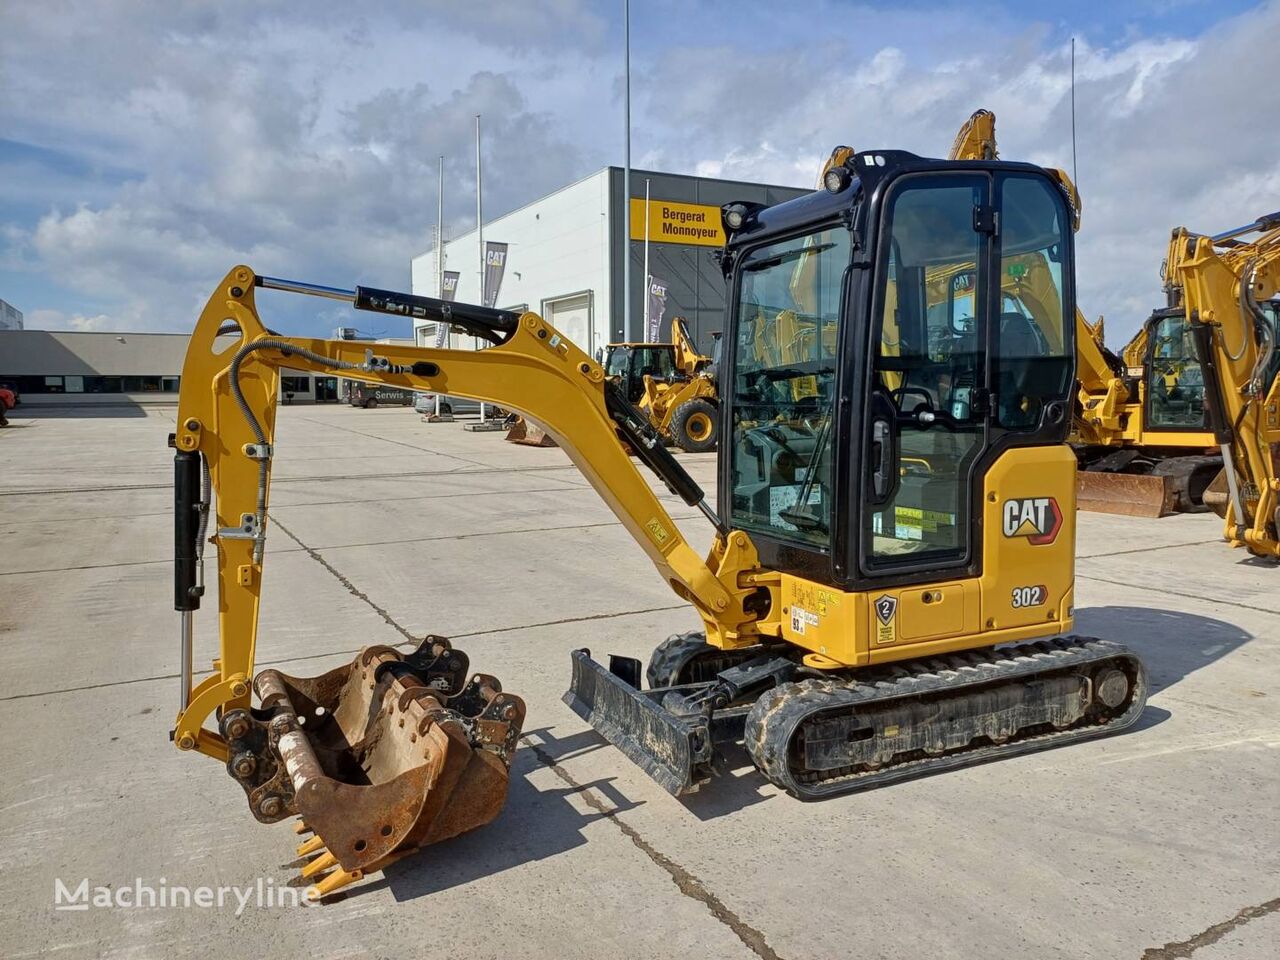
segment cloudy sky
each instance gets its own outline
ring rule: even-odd
[[[428,248],[435,214],[436,156],[446,156],[446,235],[474,226],[473,114],[485,117],[485,213],[497,215],[622,157],[620,0],[490,0],[482,4],[440,0],[182,3],[171,0],[4,0],[0,5],[0,295],[25,311],[30,328],[188,330],[215,282],[237,261],[269,274],[343,286],[408,287],[408,258]],[[832,146],[895,147],[941,156],[961,121],[977,106],[996,110],[1002,156],[1070,167],[1070,38],[1077,37],[1078,174],[1085,204],[1079,244],[1080,302],[1087,315],[1106,314],[1111,341],[1126,337],[1161,299],[1158,271],[1169,229],[1178,224],[1213,233],[1280,207],[1280,89],[1272,73],[1280,0],[1137,0],[1061,3],[904,0],[886,3],[633,0],[633,163],[650,168],[808,186]],[[272,319],[286,332],[322,334],[334,327],[340,308],[305,302]],[[399,334],[394,322],[377,318],[368,332]]]

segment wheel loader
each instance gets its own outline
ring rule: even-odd
[[[267,824],[297,816],[311,895],[320,899],[424,846],[490,822],[501,809],[526,707],[442,637],[428,635],[413,651],[378,645],[317,678],[254,670],[269,513],[279,375],[283,367],[495,403],[544,425],[703,628],[659,644],[648,662],[573,650],[566,704],[672,794],[714,788],[728,745],[740,742],[763,777],[798,799],[814,800],[1116,733],[1142,714],[1149,685],[1142,660],[1118,642],[1073,635],[1076,459],[1069,445],[1076,353],[1073,198],[1065,174],[1021,162],[927,159],[900,150],[845,151],[812,194],[773,206],[734,202],[721,209],[727,240],[718,257],[728,292],[720,383],[718,482],[710,499],[606,370],[539,316],[364,287],[345,289],[267,277],[238,265],[214,289],[190,339],[172,444],[175,451],[175,605],[181,614],[181,697],[172,737],[178,749],[213,757],[243,789],[253,817]],[[328,298],[364,310],[450,323],[493,344],[479,352],[278,336],[265,327],[256,301],[283,293]],[[210,674],[194,682],[193,624],[204,594],[202,552],[207,538],[215,545],[219,648]],[[696,553],[641,471],[648,470],[715,530],[709,553]],[[1002,297],[1002,277],[1029,258],[1042,258],[1051,283],[1014,309]],[[972,276],[970,302],[931,303],[930,276]]]
[[[708,452],[716,448],[719,422],[716,376],[721,334],[713,334],[714,345],[711,357],[699,353],[689,332],[685,318],[673,317],[670,344],[614,343],[606,347],[603,362],[608,375],[616,380],[630,401],[648,415],[651,425],[664,438],[686,452]]]

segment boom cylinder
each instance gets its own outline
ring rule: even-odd
[[[188,707],[192,681],[193,612],[199,608],[202,589],[198,584],[199,562],[198,551],[201,468],[199,452],[175,452],[174,513],[175,547],[174,554],[174,607],[181,614],[180,637],[180,711]]]

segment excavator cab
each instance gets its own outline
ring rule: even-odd
[[[1073,331],[1062,319],[1073,314],[1071,231],[1061,190],[1049,178],[1014,165],[948,167],[895,153],[836,193],[826,192],[759,212],[732,236],[725,256],[733,303],[723,402],[727,409],[728,455],[722,464],[721,508],[732,527],[750,530],[765,563],[787,557],[836,586],[894,579],[924,563],[976,568],[983,532],[977,524],[983,473],[1007,447],[1063,442],[1074,358]],[[999,277],[1021,270],[1027,256],[1043,257],[1057,286],[1037,311],[1006,293]],[[941,297],[930,280],[939,272],[952,277]]]
[[[1144,393],[1146,424],[1147,431],[1189,431],[1206,432],[1211,429],[1205,395],[1205,383],[1201,363],[1197,355],[1191,327],[1187,322],[1185,309],[1179,306],[1155,311],[1146,323],[1146,344]]]
[[[668,380],[676,375],[675,350],[671,344],[651,343],[615,343],[607,345],[603,362],[606,376],[619,385],[630,403],[638,403],[645,394],[644,377],[649,376],[657,380]]]

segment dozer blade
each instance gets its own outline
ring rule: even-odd
[[[405,655],[386,645],[364,648],[351,664],[307,679],[265,669],[254,680],[261,707],[227,712],[219,724],[229,747],[228,771],[245,789],[253,815],[261,822],[274,822],[296,813],[313,836],[299,849],[299,856],[315,856],[302,872],[312,883],[307,895],[315,900],[426,846],[492,822],[505,804],[510,766],[526,711],[520,698],[503,693],[497,679],[480,673],[467,680],[468,658],[442,638],[428,637],[416,652]]]
[[[1174,512],[1177,490],[1175,478],[1167,476],[1144,475],[1082,470],[1077,473],[1077,506],[1083,511],[1142,517],[1158,518]]]
[[[558,445],[540,426],[530,422],[525,417],[516,417],[512,422],[505,437],[505,441],[539,447],[553,447]]]
[[[710,776],[714,747],[712,733],[706,717],[679,717],[663,707],[661,698],[674,687],[645,692],[592,659],[588,649],[573,650],[571,686],[562,699],[576,714],[587,722],[670,793],[677,795],[693,791]],[[631,680],[639,682],[639,663],[623,658],[614,658],[613,667],[631,665]]]

